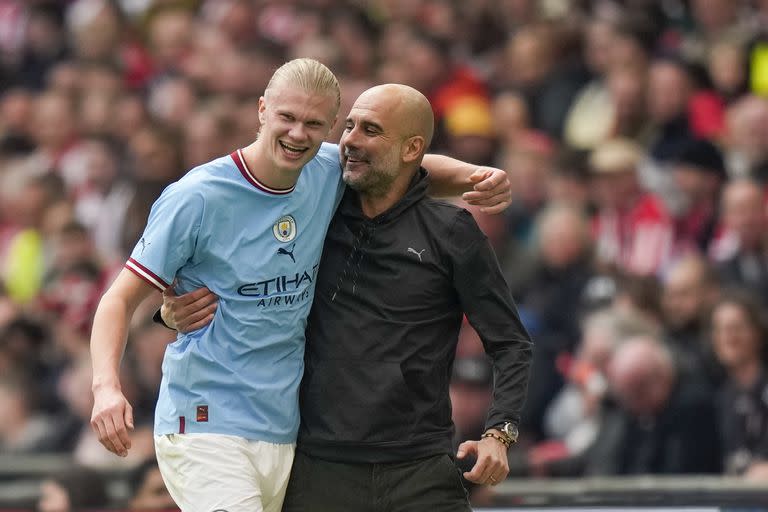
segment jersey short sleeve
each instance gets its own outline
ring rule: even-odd
[[[343,195],[345,188],[340,160],[339,146],[336,144],[324,142],[321,147],[316,158],[323,164],[323,167],[332,170],[331,178],[335,184],[335,204],[338,205]]]
[[[201,194],[190,187],[190,183],[183,180],[167,187],[153,205],[144,231],[125,266],[153,286],[163,291],[171,284],[178,270],[193,257],[205,204]]]

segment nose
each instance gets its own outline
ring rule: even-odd
[[[303,123],[299,122],[295,122],[291,127],[288,133],[289,137],[294,140],[299,141],[303,141],[306,139],[307,133]]]
[[[358,140],[358,131],[357,126],[349,130],[345,130],[342,135],[340,143],[344,146],[353,149],[357,147],[356,141]]]

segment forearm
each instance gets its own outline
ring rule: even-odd
[[[521,410],[524,404],[527,393],[529,369],[532,353],[532,345],[528,339],[514,339],[505,341],[507,346],[500,350],[488,351],[493,367],[494,380],[493,401],[488,413],[486,428],[509,421],[519,423]]]
[[[129,323],[134,312],[140,303],[153,292],[154,288],[136,276],[130,271],[124,268],[101,299],[94,318],[90,345],[93,371],[93,386],[94,390],[101,387],[119,387],[119,370],[120,364],[126,344]]]
[[[494,388],[492,405],[489,409],[486,428],[509,421],[519,422],[522,408],[527,394],[530,366],[533,355],[533,344],[529,335],[523,325],[512,301],[505,298],[504,293],[493,294],[492,288],[485,296],[477,296],[473,304],[468,307],[467,316],[472,326],[476,329],[486,352],[492,363]],[[489,288],[494,285],[488,283]]]
[[[94,318],[90,347],[93,369],[93,388],[108,387],[120,387],[119,380],[119,370],[127,339],[127,329],[130,319],[130,314],[128,304],[120,298],[108,293],[101,299]]]
[[[423,160],[423,167],[429,172],[430,178],[430,195],[438,197],[447,197],[460,195],[465,192],[472,191],[474,183],[469,178],[480,166],[467,163],[447,156],[434,154],[426,154]]]
[[[454,284],[459,296],[462,307],[470,323],[476,330],[488,355],[493,362],[494,382],[493,403],[488,416],[488,426],[510,421],[518,421],[527,391],[529,368],[532,359],[533,345],[530,337],[522,322],[491,246],[468,214],[462,214],[456,224],[456,233],[450,238],[456,241],[451,250],[454,255]]]

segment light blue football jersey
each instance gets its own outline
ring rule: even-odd
[[[276,443],[295,443],[299,420],[298,387],[303,373],[304,333],[315,289],[315,279],[328,226],[344,189],[337,145],[323,144],[317,156],[305,166],[294,188],[287,190],[272,190],[255,180],[239,151],[196,168],[165,189],[152,208],[146,229],[125,266],[161,291],[174,282],[178,294],[206,286],[219,297],[219,305],[211,325],[179,337],[166,348],[155,420],[155,434],[182,433],[217,433]]]

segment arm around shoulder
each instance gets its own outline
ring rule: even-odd
[[[491,167],[479,166],[458,160],[447,156],[434,154],[426,154],[423,160],[423,165],[428,171],[430,175],[430,194],[437,197],[448,197],[462,195],[463,199],[472,205],[481,206],[484,213],[496,214],[505,210],[511,203],[511,185],[507,174],[504,170]]]

